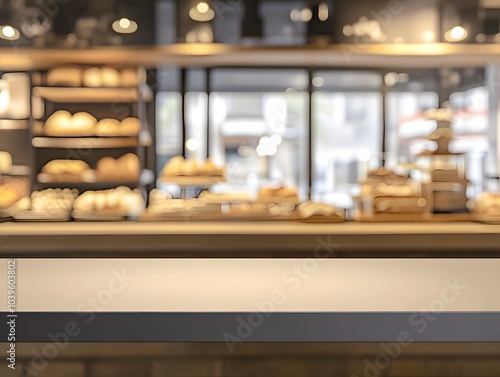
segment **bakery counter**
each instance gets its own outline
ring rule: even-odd
[[[333,224],[306,224],[291,222],[168,222],[160,223],[122,222],[99,223],[94,222],[70,222],[66,223],[0,223],[0,256],[5,257],[120,257],[124,258],[165,257],[320,257],[454,257],[500,257],[500,225],[488,225],[477,223],[358,223],[352,222]]]

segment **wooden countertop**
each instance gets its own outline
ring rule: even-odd
[[[314,257],[316,253],[333,257],[500,257],[500,226],[466,222],[442,223],[360,223],[350,222],[338,224],[305,224],[290,222],[193,222],[137,223],[133,222],[111,223],[87,223],[72,222],[68,223],[0,223],[0,256],[7,257],[120,257],[126,258],[142,257]]]

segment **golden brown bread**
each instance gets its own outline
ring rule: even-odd
[[[62,110],[57,111],[48,118],[45,124],[44,131],[46,135],[53,136],[89,136],[93,135],[95,125],[97,121],[92,115],[84,112],[79,112],[73,115],[71,115],[68,111]]]
[[[81,68],[76,66],[68,66],[64,67],[59,67],[51,69],[48,73],[47,78],[47,84],[51,86],[67,86],[76,87],[82,85],[82,78],[83,72]]]
[[[97,179],[104,181],[135,181],[139,179],[140,171],[140,165],[138,157],[135,154],[129,153],[117,159],[106,157],[98,161],[97,166]]]

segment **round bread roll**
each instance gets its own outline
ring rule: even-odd
[[[121,134],[120,129],[121,131],[120,123],[117,119],[106,118],[101,120],[96,124],[95,129],[95,134],[101,136],[116,136]]]
[[[120,135],[125,136],[136,136],[138,135],[141,128],[141,125],[140,120],[134,117],[129,117],[124,119],[123,119],[120,124],[120,132],[119,130]]]
[[[185,176],[190,176],[190,177],[199,175],[200,173],[200,168],[196,159],[190,159],[185,161],[182,167],[181,174]]]
[[[11,206],[21,199],[22,196],[16,185],[11,184],[7,183],[8,184],[1,185],[0,188],[0,208],[7,208]]]
[[[116,163],[116,160],[110,157],[107,157],[100,159],[97,164],[97,170],[96,175],[98,180],[106,181],[110,181],[114,180]]]
[[[121,70],[121,86],[124,87],[133,87],[138,86],[138,79],[137,70],[133,68],[127,68]]]
[[[101,76],[101,72],[99,68],[93,67],[95,68],[89,68],[84,71],[83,76],[83,85],[89,87],[100,87],[104,84],[102,84]]]
[[[121,84],[121,77],[119,73],[116,69],[109,67],[102,67],[100,73],[102,86],[107,87],[119,87]]]
[[[171,158],[167,164],[165,166],[162,173],[163,176],[166,177],[178,176],[182,174],[182,168],[184,164],[185,160],[184,157],[180,156],[176,156],[176,157]]]
[[[78,160],[53,160],[48,163],[42,168],[42,172],[46,174],[56,175],[65,174],[63,173],[71,174],[80,175],[84,172],[90,169],[89,165],[86,162]]]
[[[204,165],[201,170],[201,174],[209,176],[222,176],[224,172],[224,169],[219,167],[215,165],[211,159],[207,159]]]
[[[60,67],[51,69],[48,73],[47,78],[47,84],[50,86],[67,86],[76,87],[82,85],[82,77],[83,73],[81,68],[76,66],[69,66],[65,67]]]
[[[44,132],[50,136],[92,136],[96,120],[94,117],[87,113],[81,112],[71,116],[71,114],[64,110],[59,110],[50,116],[45,123]]]
[[[98,161],[97,166],[97,178],[100,180],[109,181],[118,180],[131,181],[138,180],[140,173],[140,163],[138,158],[134,153],[129,153],[116,160],[110,157],[106,157]]]
[[[72,120],[72,127],[75,131],[75,133],[79,134],[92,135],[96,124],[97,123],[97,119],[91,115],[85,112],[78,112],[73,115]]]

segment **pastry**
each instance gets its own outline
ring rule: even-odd
[[[89,212],[94,212],[111,213],[126,216],[138,216],[144,209],[144,202],[142,197],[138,192],[126,187],[119,187],[115,189],[100,191],[88,191],[79,196],[74,203],[74,208],[76,211]]]
[[[310,201],[302,203],[298,206],[297,211],[301,218],[309,218],[313,216],[324,216],[328,217],[337,216],[340,218],[338,219],[343,218],[340,210],[334,206],[322,203],[317,203]]]
[[[138,157],[135,154],[129,153],[117,159],[106,157],[98,161],[97,166],[97,179],[104,181],[136,181],[139,179],[140,171],[140,165]]]
[[[97,121],[92,115],[84,112],[78,112],[72,116],[70,113],[64,110],[59,110],[50,116],[46,121],[44,129],[46,135],[51,136],[91,136],[93,133],[95,125]]]
[[[78,195],[78,190],[74,189],[62,189],[59,188],[55,189],[48,189],[41,191],[33,192],[31,196],[31,210],[35,212],[51,213],[58,212],[69,212],[72,210],[74,201]]]
[[[184,161],[181,171],[181,175],[192,177],[194,176],[198,176],[200,173],[200,168],[196,159],[191,159]]]
[[[50,86],[66,86],[77,87],[82,85],[82,77],[83,73],[81,68],[76,66],[69,66],[63,67],[54,68],[49,71],[47,75],[47,84]]]
[[[180,176],[182,173],[182,169],[185,161],[184,157],[180,156],[176,156],[176,157],[171,158],[165,166],[161,174],[165,177]]]
[[[119,131],[119,135],[124,136],[136,136],[138,135],[141,128],[141,125],[140,120],[134,117],[129,117],[124,119],[123,119],[120,124]]]
[[[89,87],[101,87],[102,85],[101,75],[101,71],[99,68],[93,67],[95,68],[89,68],[84,71],[82,82],[83,80],[83,85]]]
[[[121,128],[120,123],[117,119],[106,118],[101,120],[96,124],[95,129],[94,131],[96,135],[101,136],[117,136],[121,134]]]
[[[122,69],[120,73],[121,77],[121,86],[124,87],[133,87],[138,86],[139,82],[138,81],[138,77],[137,70],[133,68],[125,68],[127,69]]]
[[[72,179],[80,179],[84,173],[90,169],[89,165],[83,161],[77,160],[53,160],[48,163],[42,168],[42,173],[48,174],[53,176],[57,176],[63,180]]]
[[[11,155],[7,152],[0,151],[0,174],[6,174],[10,172],[12,168],[12,159]]]
[[[7,208],[11,206],[21,199],[22,195],[16,185],[9,183],[5,183],[7,184],[0,185],[0,208]]]
[[[102,86],[105,87],[120,87],[121,83],[121,78],[120,74],[116,69],[109,67],[104,67],[102,68],[101,69],[101,78]]]
[[[215,165],[213,161],[211,159],[207,159],[201,169],[200,173],[201,175],[215,177],[224,175],[224,169]]]

